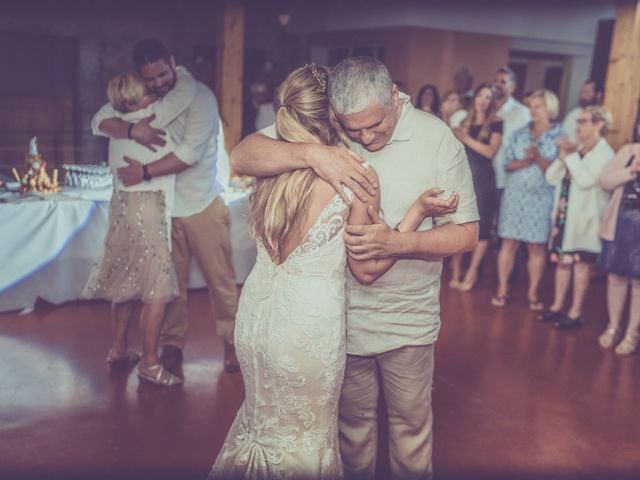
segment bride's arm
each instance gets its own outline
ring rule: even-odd
[[[368,285],[374,282],[394,265],[397,259],[393,257],[381,259],[357,260],[351,251],[348,251],[348,265],[350,270],[353,275],[360,283]],[[348,225],[369,225],[373,223],[382,222],[378,214],[380,206],[380,191],[378,188],[374,196],[368,196],[366,203],[354,196],[348,221]],[[425,218],[425,213],[420,206],[420,202],[416,201],[396,228],[396,231],[400,232],[415,231]],[[373,168],[368,167],[375,182],[379,184],[379,180],[377,174]],[[344,234],[348,237],[348,233]]]

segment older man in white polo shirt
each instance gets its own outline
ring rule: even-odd
[[[181,295],[168,307],[160,336],[163,352],[161,359],[167,368],[174,368],[181,360],[188,323],[187,298],[187,285],[191,258],[194,257],[203,273],[209,290],[211,307],[219,335],[223,338],[225,350],[225,369],[230,372],[238,371],[239,367],[233,347],[233,332],[238,301],[233,264],[231,260],[230,221],[228,208],[219,196],[223,189],[217,180],[219,120],[217,101],[211,89],[197,81],[190,102],[176,101],[176,94],[185,95],[189,92],[176,92],[176,68],[174,59],[159,41],[147,38],[134,47],[134,63],[147,87],[160,101],[167,130],[178,146],[174,151],[152,163],[143,166],[134,159],[126,159],[129,166],[117,172],[124,185],[132,185],[160,176],[176,174],[172,229],[172,254]],[[163,143],[164,131],[152,127],[144,120],[132,125],[114,117],[108,103],[94,117],[92,122],[94,133],[118,138],[129,137],[153,149],[153,144]]]
[[[343,60],[332,72],[329,91],[332,107],[343,127],[354,142],[353,149],[377,170],[380,180],[382,213],[389,225],[396,225],[418,196],[427,189],[440,186],[446,193],[458,192],[460,196],[457,212],[441,218],[427,218],[417,232],[400,233],[381,221],[368,226],[350,226],[346,238],[350,254],[359,258],[398,257],[396,264],[372,285],[364,286],[348,275],[347,342],[347,363],[340,407],[340,445],[346,476],[352,478],[374,478],[377,444],[377,407],[380,388],[376,371],[380,373],[389,415],[390,449],[392,475],[396,479],[430,478],[432,442],[431,390],[433,371],[433,346],[440,328],[439,287],[443,257],[474,248],[478,234],[478,215],[471,175],[463,148],[443,122],[414,108],[408,96],[398,92],[385,66],[377,60],[369,57],[356,57]],[[238,172],[260,176],[270,175],[297,168],[313,168],[340,192],[342,183],[358,193],[371,188],[366,172],[352,155],[337,147],[306,144],[288,144],[259,135],[251,135],[232,152],[232,163]]]

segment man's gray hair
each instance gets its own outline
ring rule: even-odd
[[[353,113],[360,112],[373,105],[389,105],[392,101],[392,93],[393,83],[389,71],[383,63],[372,57],[361,56],[344,59],[333,68],[330,75],[329,88],[329,98],[335,113],[341,115],[347,115]]]

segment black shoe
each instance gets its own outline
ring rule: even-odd
[[[561,312],[557,311],[547,310],[539,314],[537,318],[541,322],[560,321],[563,316]]]
[[[183,361],[183,356],[182,349],[174,345],[165,345],[163,348],[162,353],[160,357],[160,361],[164,367],[168,370],[172,369],[179,365]]]
[[[554,323],[554,326],[559,329],[572,329],[580,327],[582,323],[582,318],[572,319],[567,316],[563,316],[562,318]]]

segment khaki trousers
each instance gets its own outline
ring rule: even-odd
[[[167,308],[160,336],[160,345],[173,345],[183,349],[188,325],[187,286],[192,255],[196,259],[208,286],[211,308],[218,335],[233,344],[233,332],[238,301],[234,270],[231,257],[230,230],[230,217],[228,208],[219,196],[203,211],[191,217],[172,218],[172,257],[178,281],[179,295]]]
[[[420,346],[409,346],[373,356],[348,355],[339,408],[340,449],[345,471],[345,477],[349,479],[374,479],[375,475],[377,444],[377,413],[379,390],[379,378],[381,378],[389,419],[389,447],[391,471],[393,479],[432,479],[432,423],[431,394],[434,363],[434,345]]]

